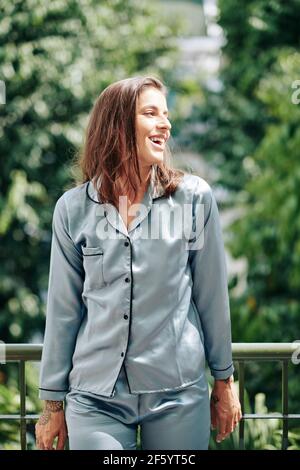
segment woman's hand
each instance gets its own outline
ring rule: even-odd
[[[211,425],[212,429],[217,429],[218,432],[216,438],[216,442],[220,442],[227,437],[233,431],[240,420],[241,420],[242,416],[240,403],[235,389],[232,376],[226,380],[215,380],[214,386],[211,395],[210,407],[211,411]]]
[[[43,450],[55,450],[53,446],[54,439],[58,436],[56,450],[63,450],[64,448],[67,437],[67,428],[65,420],[65,416],[62,401],[50,401],[46,400],[45,403],[43,412],[40,417],[35,427],[36,437],[36,444],[38,449]]]

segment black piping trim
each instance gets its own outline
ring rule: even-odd
[[[84,257],[95,256],[103,256],[103,251],[102,253],[88,254],[83,254]]]
[[[88,198],[89,199],[93,202],[98,204],[102,204],[102,202],[97,201],[91,197],[88,190],[90,182],[91,181],[88,181],[86,187],[86,194]],[[162,195],[154,197],[152,197],[152,200],[156,200],[161,198],[165,198],[166,197],[165,194]]]
[[[225,371],[229,369],[229,368],[233,366],[233,363],[231,363],[227,368],[223,369],[216,369],[211,367],[211,370],[218,371]]]
[[[89,199],[95,203],[100,204],[101,204],[101,202],[94,200],[89,194],[88,188],[89,188],[90,181],[89,181],[86,186],[86,194]]]
[[[52,389],[48,389],[39,387],[39,390],[42,390],[56,392],[65,392],[69,390],[67,389],[68,390],[63,390],[59,389],[61,390]]]
[[[125,359],[128,348],[130,334],[132,321],[132,308],[133,288],[133,281],[132,260],[132,246],[130,237],[125,235],[129,242],[130,250],[130,260],[131,280],[130,303],[129,323],[128,334],[126,349],[124,355],[124,359],[121,366],[119,373],[113,387],[112,391],[111,396],[113,396],[113,392],[120,373],[122,367]],[[125,365],[124,364],[124,369],[128,384],[128,388],[130,393],[132,393],[130,387],[128,379],[128,377]]]

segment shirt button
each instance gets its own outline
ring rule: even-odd
[[[124,352],[122,352],[121,355],[122,358],[124,356]]]
[[[126,279],[125,277],[125,282],[129,283],[130,281],[131,280],[127,277]]]
[[[105,210],[104,212],[104,216],[106,217],[107,216],[107,212]]]
[[[124,314],[124,319],[127,320],[128,319],[128,315]]]
[[[124,247],[125,245],[126,247],[129,246],[129,242],[127,241],[125,241],[124,243]]]

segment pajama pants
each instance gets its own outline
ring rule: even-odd
[[[207,450],[210,434],[210,414],[208,386],[204,371],[196,383],[179,390],[132,394],[129,390],[124,366],[122,366],[115,388],[115,395],[111,397],[97,396],[73,389],[67,394],[65,402],[65,413],[69,439],[69,450],[137,450],[137,427],[140,426],[140,445],[143,450]]]

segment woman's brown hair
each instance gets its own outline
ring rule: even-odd
[[[137,189],[142,182],[140,174],[136,143],[136,131],[135,127],[136,111],[136,100],[145,87],[154,87],[167,96],[167,88],[160,80],[152,76],[137,76],[118,81],[110,85],[101,92],[92,109],[87,127],[84,146],[78,162],[82,175],[80,183],[84,183],[90,180],[101,181],[100,186],[96,184],[99,201],[113,204],[118,207],[119,196],[128,194],[128,191],[133,192],[135,198]],[[166,196],[172,194],[176,189],[184,173],[171,167],[170,162],[171,152],[167,145],[164,155],[163,162],[156,168],[155,183],[160,183]],[[121,180],[124,187],[119,186]]]

